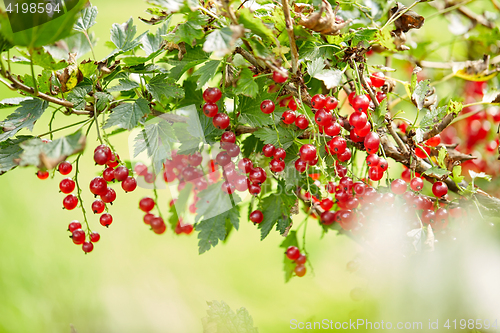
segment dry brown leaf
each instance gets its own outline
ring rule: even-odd
[[[299,13],[300,21],[298,23],[307,28],[325,35],[334,35],[339,33],[341,29],[348,25],[352,20],[350,19],[346,21],[342,22],[337,22],[336,17],[336,11],[334,11],[328,1],[323,0],[322,5],[320,11],[312,13],[307,17]],[[325,16],[322,14],[325,13]]]

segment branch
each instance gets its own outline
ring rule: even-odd
[[[296,75],[298,68],[298,62],[299,56],[297,48],[295,41],[295,37],[293,29],[293,21],[290,14],[290,9],[288,0],[282,0],[283,11],[285,19],[286,29],[288,34],[291,52],[292,69],[292,73]]]
[[[438,123],[433,126],[428,132],[424,133],[423,137],[423,141],[425,141],[431,138],[440,133],[447,127],[448,127],[453,120],[456,116],[456,114],[454,113],[449,113]]]
[[[457,10],[459,13],[468,18],[472,21],[480,24],[486,27],[487,28],[491,29],[495,28],[495,25],[491,22],[486,19],[483,15],[479,15],[475,13],[468,8],[464,6],[460,6]]]

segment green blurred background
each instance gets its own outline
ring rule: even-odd
[[[74,219],[82,220],[81,210],[66,211],[61,209],[64,195],[59,192],[60,175],[41,181],[36,178],[34,168],[20,168],[0,177],[0,332],[69,332],[72,325],[77,332],[162,332],[185,333],[202,331],[201,319],[206,315],[207,301],[223,300],[234,309],[246,307],[260,332],[290,332],[290,320],[309,321],[328,319],[335,321],[377,317],[377,303],[369,297],[355,303],[349,295],[353,287],[367,288],[367,279],[348,272],[346,266],[362,249],[345,236],[336,236],[331,232],[323,237],[314,219],[310,221],[306,240],[309,259],[315,269],[302,278],[295,278],[284,284],[283,253],[279,246],[283,239],[276,233],[272,233],[261,243],[259,230],[246,220],[241,221],[240,230],[231,234],[228,243],[219,245],[203,255],[198,255],[196,234],[176,236],[170,229],[163,235],[155,235],[142,221],[143,214],[138,208],[139,198],[151,195],[151,191],[139,188],[134,193],[124,194],[119,188],[116,203],[109,209],[115,220],[109,229],[102,227],[95,216],[90,215],[90,225],[102,235],[91,254],[84,255],[80,246],[75,246],[68,237],[67,224]],[[95,51],[97,59],[101,59],[111,51],[103,45],[109,38],[109,31],[113,22],[122,23],[132,16],[139,32],[152,28],[137,20],[138,16],[148,17],[145,2],[134,0],[100,0],[92,2],[99,8],[97,23],[92,29],[99,40]],[[97,145],[96,136],[91,130],[87,144],[88,148],[82,159],[81,183],[87,211],[93,199],[86,189],[91,179],[101,170],[94,165],[90,151]],[[423,27],[419,34],[432,37],[437,43],[450,38],[435,33],[447,25],[442,19],[435,18]],[[441,49],[428,60],[465,59],[466,49],[458,47]],[[128,159],[128,133],[112,138],[122,159]],[[65,117],[60,115],[55,120],[55,128],[78,120],[78,116]],[[35,127],[35,134],[46,133],[49,113]],[[164,212],[170,200],[165,190],[159,193]],[[457,87],[450,85],[439,91],[443,98]],[[3,87],[0,92],[2,98],[17,96]],[[409,80],[409,72],[399,71],[394,76]],[[13,110],[1,110],[2,119]],[[397,167],[392,170],[394,177],[402,171]],[[382,57],[373,59],[377,63],[383,63]],[[17,67],[24,72],[28,72],[28,67]],[[481,7],[487,1],[477,1]]]

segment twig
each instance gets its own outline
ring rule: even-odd
[[[463,6],[462,6],[457,9],[458,12],[472,21],[480,24],[487,28],[491,29],[495,28],[495,24],[487,20],[483,15],[479,15],[475,13],[468,8]]]
[[[286,29],[288,34],[291,52],[292,70],[292,74],[297,74],[298,66],[298,61],[299,57],[298,50],[296,45],[294,32],[293,29],[293,21],[290,14],[289,0],[282,0],[283,13],[284,13]]]

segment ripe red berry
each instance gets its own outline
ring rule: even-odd
[[[288,78],[288,73],[285,68],[280,68],[279,71],[273,71],[272,79],[277,83],[281,83],[279,84],[286,82]]]
[[[273,158],[270,162],[270,167],[271,171],[278,173],[278,172],[282,172],[285,168],[285,162],[282,160],[275,158]]]
[[[38,170],[37,173],[37,177],[42,180],[47,179],[49,176],[49,172],[48,172],[44,170]]]
[[[306,255],[302,254],[294,261],[299,265],[303,265],[305,264],[307,259]]]
[[[347,144],[346,140],[343,137],[339,136],[335,136],[337,137],[333,137],[328,143],[329,147],[333,154],[341,154],[346,150]]]
[[[417,192],[421,191],[424,185],[422,178],[418,177],[414,177],[416,178],[411,179],[410,184],[410,186],[412,190]]]
[[[432,189],[433,194],[437,197],[441,197],[447,194],[448,192],[448,188],[445,182],[438,181],[433,184]]]
[[[205,103],[202,108],[204,115],[211,118],[214,117],[218,112],[218,108],[217,104],[213,103]]]
[[[60,181],[59,187],[61,192],[67,194],[72,193],[75,188],[75,181],[74,181],[70,178],[66,178]]]
[[[311,104],[314,109],[320,109],[325,107],[326,101],[327,101],[325,96],[321,94],[317,94],[313,96],[311,100]]]
[[[228,115],[224,113],[217,113],[213,118],[213,120],[212,121],[214,126],[218,129],[222,130],[227,128],[230,124],[230,119]]]
[[[379,181],[383,176],[384,172],[378,167],[370,167],[369,170],[368,175],[371,180],[375,181]]]
[[[75,195],[71,194],[70,194],[63,199],[63,205],[65,209],[69,210],[73,210],[78,204],[78,199]]]
[[[120,182],[125,180],[129,175],[129,170],[127,167],[123,166],[118,166],[114,171],[114,178]]]
[[[376,98],[379,103],[380,103],[387,97],[386,94],[382,93],[384,92],[378,91],[376,94]]]
[[[90,242],[84,242],[82,246],[82,248],[85,253],[89,253],[92,252],[94,247],[92,243]]]
[[[236,135],[231,131],[227,131],[222,134],[221,139],[220,141],[223,142],[235,143],[236,141]],[[200,155],[201,157],[201,154]]]
[[[100,149],[94,152],[94,160],[96,164],[101,165],[105,165],[108,161],[110,157],[110,156],[107,151],[108,150],[102,149]]]
[[[114,172],[115,170],[111,167],[107,167],[103,172],[103,176],[102,176],[107,182],[111,182],[115,179]]]
[[[111,203],[116,200],[116,193],[113,188],[108,187],[106,191],[107,192],[100,196],[102,201],[106,203]]]
[[[309,126],[309,122],[307,118],[303,115],[298,115],[295,120],[295,124],[298,128],[303,130],[307,128]]]
[[[276,148],[275,152],[274,153],[274,158],[284,160],[286,156],[286,151],[282,148]]]
[[[135,190],[137,186],[136,178],[128,176],[121,184],[122,188],[125,192],[131,192]]]
[[[145,197],[141,199],[139,203],[139,208],[143,211],[147,213],[151,211],[154,208],[155,204],[154,200],[153,199],[148,197]]]
[[[338,105],[338,101],[336,98],[332,96],[327,96],[329,97],[326,97],[325,109],[330,111],[335,109]]]
[[[268,114],[272,113],[275,109],[275,103],[270,100],[265,100],[260,104],[260,108],[263,113]]]
[[[71,222],[70,221],[68,228],[69,231],[72,232],[77,229],[81,229],[81,227],[82,227],[80,222],[76,220],[75,220]]]
[[[112,215],[108,213],[105,213],[101,215],[99,220],[101,225],[108,227],[113,221]]]
[[[252,169],[253,168],[253,164],[251,160],[247,158],[244,158],[238,162],[238,166],[239,170],[245,173],[249,173]]]
[[[254,223],[260,223],[262,222],[264,217],[262,212],[259,210],[254,210],[250,215],[250,220]]]
[[[105,193],[107,188],[107,183],[105,179],[101,177],[96,177],[90,181],[90,191],[95,195],[101,195]]]
[[[75,244],[79,245],[84,243],[85,239],[85,232],[81,229],[77,229],[73,231],[71,237],[74,243]]]
[[[337,122],[333,122],[328,125],[324,127],[324,133],[329,136],[337,136],[341,131],[341,127]]]
[[[386,160],[384,158],[380,157],[379,158],[378,169],[379,167],[382,171],[386,171],[388,168],[388,164]]]
[[[391,184],[391,189],[394,194],[401,194],[405,193],[407,189],[407,185],[405,181],[401,179],[395,179]]]
[[[298,248],[295,246],[289,246],[286,251],[286,256],[291,260],[296,260],[300,256],[300,252]]]
[[[439,134],[429,139],[425,142],[428,146],[435,147],[440,144],[441,140],[441,138]]]
[[[422,145],[423,144],[418,144],[415,150],[415,152],[416,156],[423,159],[427,158],[427,157],[430,153],[430,148]]]
[[[363,112],[366,113],[369,106],[370,102],[369,98],[365,95],[363,94],[364,95],[359,95],[353,98],[352,103],[352,105],[355,111]]]
[[[316,148],[314,145],[310,144],[304,144],[300,149],[299,151],[300,155],[300,159],[301,159],[306,162],[313,162],[317,157],[317,153]]]
[[[383,72],[376,72],[372,74],[370,78],[372,83],[372,86],[378,88],[383,86],[385,82],[385,76]]]
[[[332,123],[332,114],[324,109],[320,109],[316,112],[315,117],[315,122],[320,126],[326,126]]]
[[[106,163],[106,165],[112,168],[116,167],[119,163],[119,158],[118,154],[112,153],[111,152],[111,156]]]
[[[262,150],[264,155],[264,156],[269,157],[273,156],[275,149],[274,145],[270,144],[265,144],[267,145],[264,145]]]
[[[306,267],[304,265],[300,265],[300,264],[295,266],[294,271],[297,276],[300,277],[304,276],[306,273]]]
[[[98,242],[100,240],[100,236],[99,233],[95,232],[92,232],[90,235],[90,241],[96,243],[94,242]]]
[[[211,88],[207,88],[203,93],[203,99],[208,103],[215,103],[220,100],[221,96],[222,98],[222,93],[219,88],[213,87]]]
[[[321,200],[320,205],[322,209],[326,210],[330,210],[333,206],[333,201],[329,198],[325,198]]]
[[[99,214],[103,212],[105,208],[105,204],[102,200],[98,199],[96,199],[92,204],[92,210],[94,213],[95,214]]]
[[[366,114],[362,112],[357,112],[352,113],[349,118],[349,122],[354,128],[359,130],[364,128],[368,122],[368,120]]]
[[[349,148],[345,148],[345,149],[342,153],[338,154],[337,155],[338,160],[342,162],[346,162],[350,160],[352,156],[351,150]]]
[[[377,166],[379,165],[379,159],[378,155],[374,154],[368,154],[366,158],[366,162],[368,166],[368,167]]]
[[[240,148],[237,144],[231,143],[225,143],[224,148],[226,151],[229,157],[235,157],[239,155],[240,153]]]
[[[248,186],[248,192],[253,195],[256,196],[261,193],[261,186],[257,184],[251,183]]]
[[[375,151],[374,153],[377,152],[380,144],[380,138],[377,133],[373,132],[370,132],[365,136],[364,143],[365,148],[367,151],[370,150],[370,152]]]
[[[296,116],[295,112],[291,110],[288,110],[284,112],[281,118],[284,123],[287,124],[291,124],[295,122],[296,118]]]
[[[421,218],[423,223],[427,225],[429,224],[434,225],[434,224],[436,220],[436,216],[434,211],[429,209],[424,209],[422,212]]]
[[[254,168],[250,171],[249,176],[250,181],[255,184],[260,184],[264,183],[267,178],[266,172],[262,168],[258,167]]]
[[[300,158],[295,161],[295,169],[299,172],[301,173],[306,171],[308,167],[308,163]]]
[[[63,175],[67,175],[72,172],[72,167],[71,163],[67,162],[68,161],[64,161],[60,163],[58,167],[58,171]]]

